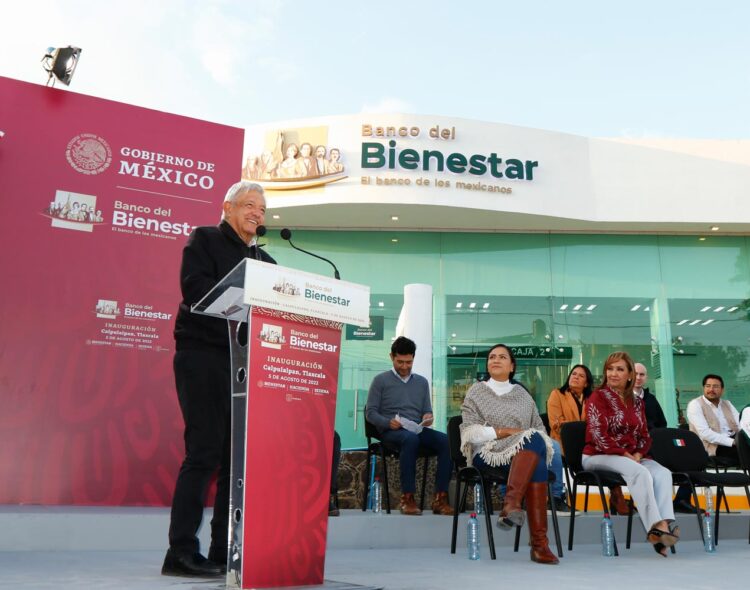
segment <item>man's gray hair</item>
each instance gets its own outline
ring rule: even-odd
[[[231,185],[224,198],[224,202],[228,202],[235,203],[240,195],[250,192],[258,192],[265,200],[264,188],[259,184],[244,180]],[[222,213],[222,219],[226,218],[225,213]]]
[[[232,185],[228,190],[223,201],[234,203],[240,195],[250,192],[257,192],[265,198],[263,187],[259,184],[243,180]]]

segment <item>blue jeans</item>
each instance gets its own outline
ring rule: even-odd
[[[552,495],[556,498],[562,498],[564,490],[563,479],[563,466],[562,461],[561,448],[559,444],[556,440],[552,439],[552,443],[554,452],[551,464],[547,469],[555,474],[555,481],[551,483]],[[500,485],[499,490],[501,495],[505,495],[505,485]]]
[[[551,464],[548,469],[555,475],[555,481],[551,485],[552,495],[556,498],[562,498],[564,493],[563,476],[563,467],[560,443],[552,438],[552,442],[554,451]]]
[[[452,472],[452,464],[448,442],[447,434],[425,427],[419,435],[412,433],[402,428],[397,430],[387,430],[379,435],[382,441],[399,447],[401,486],[402,493],[415,493],[416,489],[415,479],[416,475],[416,463],[420,446],[429,449],[437,454],[437,467],[435,487],[435,492],[447,492]]]
[[[539,460],[531,478],[532,482],[548,482],[548,469],[546,463],[547,450],[545,442],[541,435],[534,433],[529,440],[523,443],[521,450],[526,450],[534,452],[539,456]],[[477,454],[473,460],[473,465],[481,471],[497,469],[507,475],[510,469],[510,464],[491,467]],[[505,495],[505,486],[501,486],[501,494]]]

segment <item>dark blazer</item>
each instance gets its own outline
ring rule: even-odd
[[[259,247],[255,246],[248,247],[226,221],[222,221],[218,226],[208,226],[196,227],[190,235],[183,250],[180,281],[183,300],[180,304],[175,324],[174,334],[177,350],[212,348],[229,349],[228,332],[226,322],[216,318],[194,314],[190,310],[191,306],[199,301],[227,274],[241,261],[246,258],[258,258],[263,261],[275,264],[275,260]]]
[[[649,431],[655,428],[662,428],[667,426],[667,422],[662,409],[656,397],[652,394],[650,392],[648,388],[644,388],[644,399],[645,411],[647,423],[647,427]]]

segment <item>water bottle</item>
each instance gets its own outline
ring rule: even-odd
[[[382,514],[382,487],[380,482],[379,477],[375,477],[375,479],[372,485],[371,495],[372,497],[372,509],[373,513],[378,514]]]
[[[716,552],[713,523],[711,517],[711,513],[713,509],[713,501],[711,489],[707,486],[705,495],[706,501],[706,509],[703,516],[703,525],[704,547],[705,552],[712,553]]]
[[[479,482],[474,487],[474,506],[476,514],[484,514],[484,498],[482,486]]]
[[[477,515],[474,511],[470,516],[467,526],[467,542],[468,556],[469,560],[480,560],[479,528],[479,524],[476,517]]]
[[[606,557],[615,557],[614,540],[614,535],[613,533],[612,524],[609,513],[605,512],[601,524],[601,533],[602,555]]]

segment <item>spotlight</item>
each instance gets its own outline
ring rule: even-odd
[[[54,87],[54,81],[53,77],[59,79],[65,86],[69,85],[74,73],[79,58],[82,51],[80,48],[69,46],[64,48],[48,48],[46,53],[42,59],[43,69],[49,74],[47,85],[50,85],[50,80]]]

